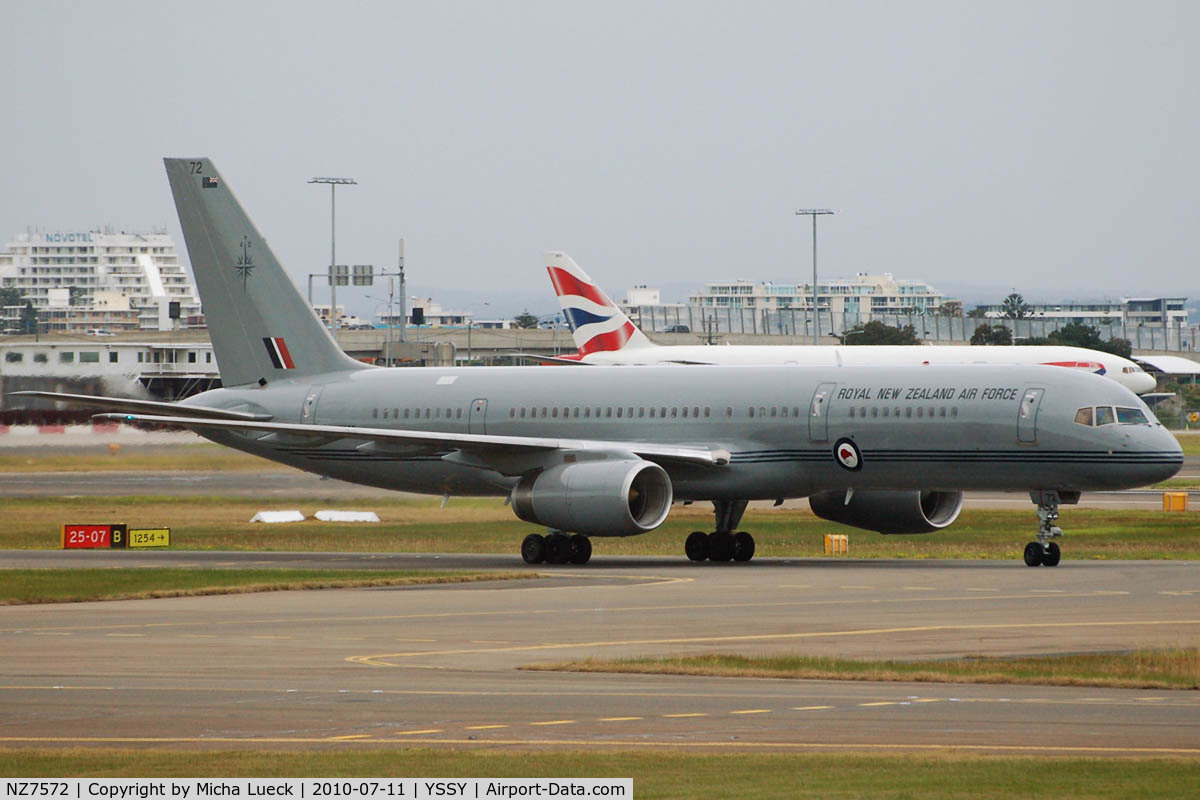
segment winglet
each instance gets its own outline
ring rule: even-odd
[[[545,254],[547,270],[580,354],[585,356],[591,353],[653,346],[649,340],[621,310],[569,256],[562,252],[552,251]]]

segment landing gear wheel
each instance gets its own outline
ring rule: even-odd
[[[1059,547],[1055,542],[1050,542],[1046,546],[1042,556],[1042,566],[1054,567],[1059,564],[1061,557],[1061,552]]]
[[[535,564],[542,563],[546,558],[546,540],[544,536],[537,534],[529,534],[523,541],[521,547],[521,554],[524,561],[529,564]]]
[[[706,560],[709,554],[708,541],[708,535],[701,531],[695,531],[690,534],[685,541],[685,553],[689,560],[698,562]]]
[[[575,534],[569,538],[569,561],[574,564],[584,564],[589,561],[592,553],[592,547],[589,538],[579,534]]]
[[[742,531],[734,534],[733,539],[734,545],[733,560],[740,562],[746,562],[751,560],[755,552],[756,547],[753,537],[747,532]]]
[[[719,531],[713,533],[708,536],[708,543],[709,559],[715,562],[725,562],[729,561],[734,557],[735,547],[734,537],[728,532]]]
[[[566,564],[570,556],[570,541],[568,536],[560,533],[556,533],[549,536],[546,541],[546,554],[545,559],[547,563],[556,564]]]
[[[1039,525],[1036,537],[1038,542],[1031,542],[1025,547],[1024,559],[1027,566],[1043,565],[1049,567],[1057,566],[1061,559],[1060,546],[1049,540],[1063,536],[1063,531],[1054,524],[1059,518],[1059,503],[1064,502],[1071,504],[1078,502],[1079,493],[1047,490],[1036,490],[1029,493],[1036,506]]]
[[[1041,544],[1037,542],[1029,542],[1026,546],[1024,552],[1024,561],[1027,566],[1032,567],[1036,567],[1043,563],[1043,549]]]

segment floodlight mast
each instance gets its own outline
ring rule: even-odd
[[[796,215],[808,215],[812,217],[813,233],[813,259],[812,309],[813,321],[813,344],[817,345],[819,341],[818,289],[817,284],[817,242],[816,225],[817,215],[833,215],[835,211],[828,209],[800,209],[795,212]]]
[[[328,275],[331,291],[331,297],[330,322],[332,330],[336,331],[339,326],[339,317],[337,312],[335,267],[336,263],[335,194],[337,185],[357,185],[357,181],[351,178],[315,177],[307,182],[311,184],[329,184],[331,191],[331,255]]]

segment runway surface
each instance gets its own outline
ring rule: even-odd
[[[520,670],[523,665],[580,658],[710,652],[791,653],[910,658],[1121,650],[1195,645],[1200,635],[1200,564],[1175,562],[1065,562],[1053,571],[997,561],[965,562],[757,560],[746,565],[692,564],[671,558],[605,558],[585,568],[547,568],[541,580],[407,588],[322,591],[0,608],[0,744],[348,748],[388,745],[746,749],[771,751],[924,750],[1112,756],[1161,755],[1200,757],[1199,692],[900,683],[868,683],[539,672]],[[517,568],[518,557],[177,552],[120,554],[122,564],[245,565]],[[109,564],[113,553],[0,552],[0,566]]]

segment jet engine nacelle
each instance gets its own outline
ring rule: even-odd
[[[659,526],[668,516],[673,496],[670,479],[661,466],[644,460],[621,460],[561,464],[521,479],[513,491],[512,502],[517,516],[523,520],[559,530],[591,536],[626,536],[642,534]]]
[[[817,516],[832,521],[885,534],[907,534],[932,532],[947,527],[958,517],[963,504],[963,493],[959,491],[855,491],[847,505],[844,491],[826,491],[809,496],[810,507]]]

